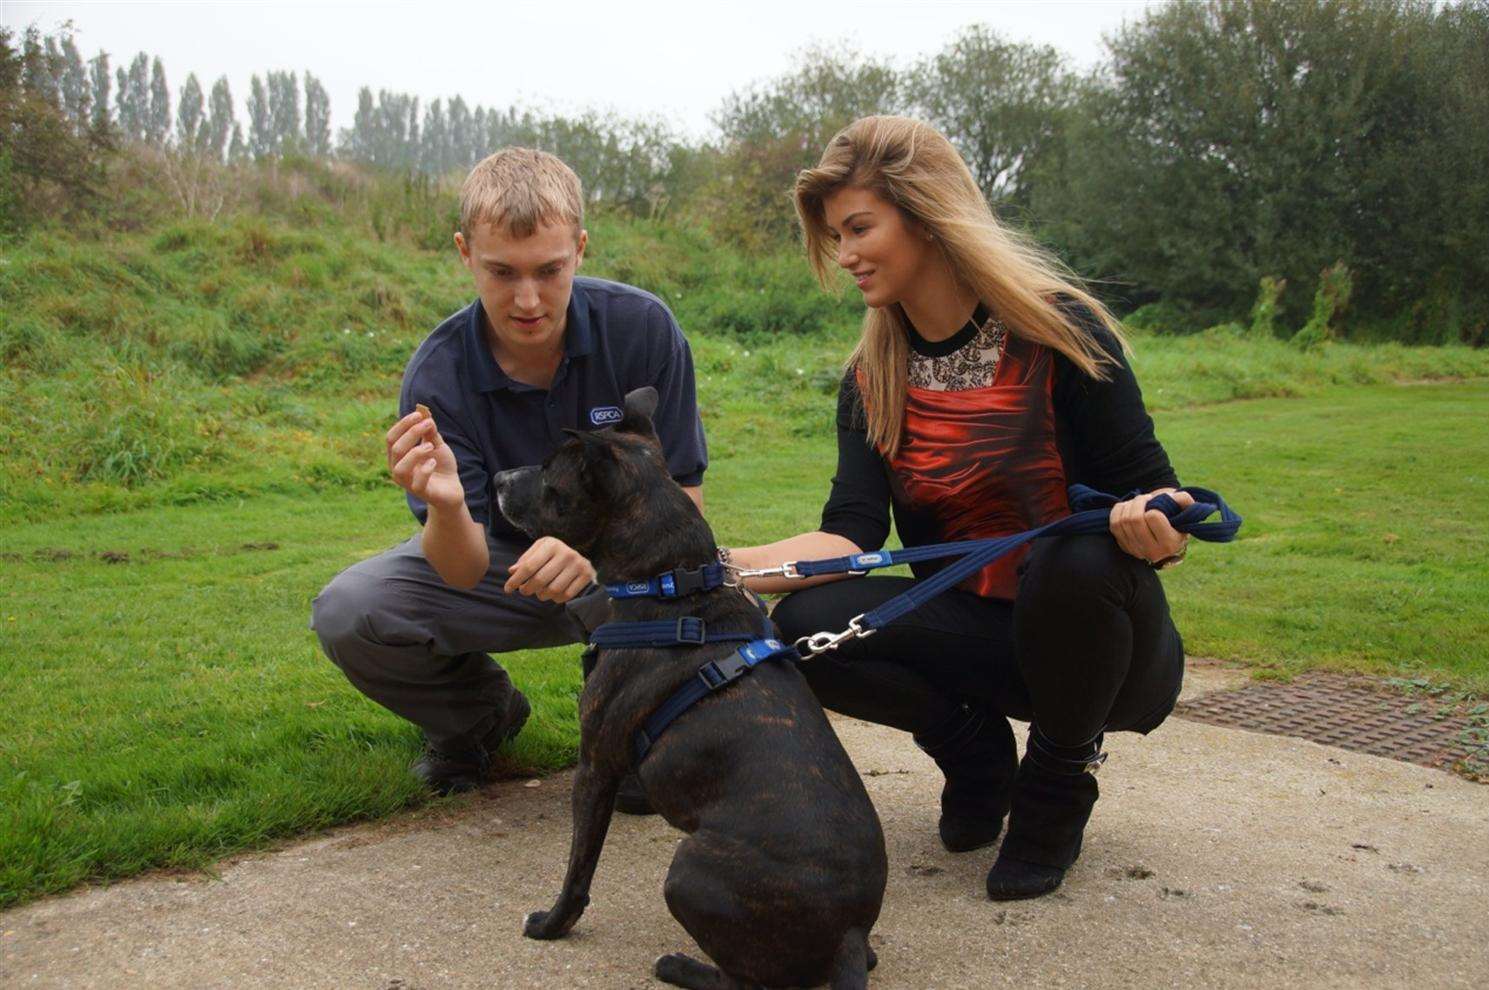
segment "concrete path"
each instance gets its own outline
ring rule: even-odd
[[[982,894],[990,850],[954,857],[934,837],[939,774],[903,735],[846,719],[836,724],[884,820],[891,875],[883,914],[872,938],[882,963],[870,979],[873,988],[1048,987],[1483,987],[1489,971],[1489,789],[1433,770],[1316,745],[1174,719],[1149,738],[1114,736],[1084,854],[1058,893],[1036,901],[995,905]],[[696,948],[667,912],[659,890],[678,835],[658,819],[615,818],[587,913],[566,941],[539,944],[519,937],[524,912],[548,906],[560,882],[569,837],[568,775],[500,784],[461,801],[225,862],[215,876],[153,877],[53,898],[0,914],[0,987],[201,987],[394,988],[655,987],[650,964],[659,953]],[[1218,688],[1235,675],[1203,668],[1191,674],[1189,692]]]

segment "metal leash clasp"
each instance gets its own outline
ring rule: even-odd
[[[743,579],[753,577],[781,577],[789,579],[800,579],[804,576],[796,569],[796,562],[792,561],[775,567],[753,569],[740,567],[730,564],[724,564],[726,576],[724,583],[726,587],[739,587],[742,583]]]
[[[836,633],[822,632],[802,637],[795,642],[796,649],[806,658],[814,657],[828,651],[837,649],[841,644],[856,638],[865,638],[874,634],[877,630],[861,625],[865,615],[861,614],[851,619],[846,630]]]

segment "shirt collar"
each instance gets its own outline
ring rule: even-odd
[[[465,332],[465,363],[477,392],[490,392],[520,385],[504,372],[493,356],[484,332],[483,306],[478,298],[468,309],[468,317]],[[589,308],[583,291],[576,278],[567,310],[563,344],[566,357],[586,355],[592,351],[593,338],[589,320]]]

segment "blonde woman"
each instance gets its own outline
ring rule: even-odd
[[[1008,556],[885,629],[801,666],[827,708],[908,731],[945,774],[938,831],[948,850],[965,851],[991,845],[1009,825],[986,886],[994,900],[1038,896],[1057,888],[1078,852],[1095,801],[1103,732],[1150,731],[1166,717],[1178,696],[1184,656],[1156,570],[1182,558],[1186,539],[1145,502],[1179,484],[1143,406],[1118,323],[1060,264],[996,220],[965,164],[945,137],[924,123],[894,116],[857,120],[832,139],[818,166],[801,172],[794,193],[809,259],[825,287],[840,267],[852,276],[867,305],[862,334],[842,382],[838,411],[839,462],[819,530],[763,546],[720,551],[739,567],[754,567],[879,549],[889,534],[891,510],[904,546],[991,537],[1024,530],[1067,514],[1066,486],[1077,481],[1113,494],[1136,493],[1113,510],[1111,534],[1038,540],[1027,552]],[[774,613],[787,639],[842,627],[932,573],[936,565],[915,566],[916,578],[753,579],[757,591],[792,591]],[[1020,763],[1008,717],[1030,722],[1027,753]]]

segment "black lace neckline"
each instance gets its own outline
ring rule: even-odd
[[[907,337],[912,351],[919,355],[932,358],[950,355],[963,347],[974,338],[991,315],[985,306],[979,301],[967,323],[953,335],[941,341],[930,341],[924,338],[907,319]]]

